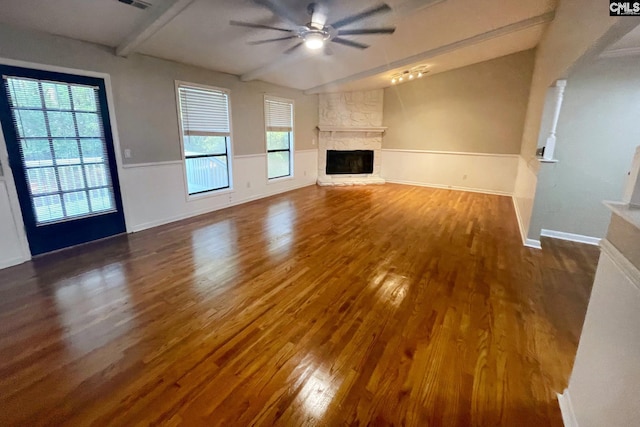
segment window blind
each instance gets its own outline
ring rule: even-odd
[[[271,98],[265,98],[265,118],[267,131],[272,132],[292,132],[293,128],[293,102]]]
[[[189,136],[230,136],[230,125],[228,105],[228,94],[222,91],[185,86],[179,86],[180,105],[182,121],[183,134]]]

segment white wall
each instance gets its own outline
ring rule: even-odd
[[[620,266],[626,260],[619,252],[606,249],[602,252],[568,389],[560,398],[565,426],[596,427],[624,427],[640,425],[640,327],[640,272],[632,266]]]
[[[521,235],[523,242],[526,246],[540,247],[539,242],[527,238],[533,207],[537,183],[537,173],[535,167],[537,167],[538,160],[534,158],[525,159],[523,156],[519,156],[518,163],[517,174],[514,187],[513,199]]]
[[[198,197],[188,201],[185,197],[184,178],[184,166],[181,161],[141,166],[126,166],[121,175],[121,185],[125,191],[128,210],[127,223],[133,231],[137,231],[261,198],[309,185],[315,184],[317,177],[317,150],[295,151],[294,160],[294,179],[286,178],[267,182],[266,155],[235,156],[233,160],[233,174],[234,190]],[[163,191],[152,191],[159,188]]]
[[[514,185],[518,169],[519,155],[426,151],[416,150],[382,149],[382,177],[388,182],[433,187],[455,189],[505,195],[511,195],[514,190]]]
[[[0,178],[0,269],[23,262],[26,255],[23,251],[21,237],[18,231],[22,225],[17,224],[14,217],[12,204],[9,195],[9,189],[5,180]]]

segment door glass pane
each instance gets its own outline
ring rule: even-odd
[[[45,138],[49,136],[47,131],[44,113],[43,111],[23,110],[14,110],[17,130],[19,137],[34,137]]]
[[[92,212],[97,212],[114,209],[114,204],[113,199],[111,193],[105,188],[101,188],[99,189],[89,190],[89,194]]]
[[[56,137],[75,137],[76,134],[73,116],[74,114],[71,112],[48,112],[47,116],[49,121],[50,131],[51,136]]]
[[[77,86],[71,86],[72,97],[73,97],[74,110],[79,111],[89,111],[96,112],[98,111],[97,106],[96,99],[93,88],[89,87]]]
[[[82,191],[80,192],[64,193],[63,196],[65,209],[66,209],[67,216],[76,216],[85,215],[89,213],[90,211],[86,192]]]
[[[21,140],[21,148],[24,156],[24,160],[27,167],[48,166],[53,165],[52,154],[50,148],[49,141],[45,139],[30,139],[30,140]]]
[[[107,171],[104,164],[92,164],[84,166],[87,179],[87,183],[88,187],[94,187],[107,186],[108,182]]]
[[[60,184],[62,191],[68,191],[86,188],[85,184],[81,166],[66,166],[64,167],[59,167],[58,172]]]
[[[46,108],[51,109],[71,109],[71,104],[68,86],[63,84],[43,82],[42,87]]]
[[[281,152],[274,152],[268,153],[268,178],[274,178],[279,177],[286,176],[290,175],[290,160],[289,151],[285,151]]]
[[[41,108],[42,106],[38,82],[34,80],[24,79],[10,79],[8,87],[9,89],[10,95],[15,106],[21,108]]]
[[[54,195],[38,197],[34,197],[33,201],[37,222],[46,222],[55,221],[63,218],[64,216],[60,196],[56,194]]]
[[[46,167],[42,168],[27,169],[27,176],[31,194],[35,195],[40,194],[45,194],[59,191],[57,181],[55,168],[51,167]]]
[[[81,139],[81,145],[83,160],[84,163],[90,163],[105,162],[105,155],[102,140],[98,139]]]
[[[76,116],[77,117],[78,133],[80,137],[98,137],[102,136],[102,129],[100,128],[98,115],[95,113],[77,113]]]
[[[53,140],[53,146],[57,165],[74,164],[80,163],[80,155],[77,140]]]

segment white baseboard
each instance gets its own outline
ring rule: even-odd
[[[163,225],[178,221],[213,212],[246,203],[256,200],[273,196],[279,194],[305,187],[315,185],[315,182],[309,182],[293,186],[264,194],[259,194],[251,197],[235,200],[233,201],[212,209],[205,209],[194,211],[188,213],[141,224],[137,224],[132,227],[132,232],[138,232]]]
[[[586,244],[599,246],[601,239],[599,238],[588,236],[576,234],[557,231],[552,230],[542,229],[541,232],[541,236],[553,238]]]
[[[538,240],[526,238],[524,242],[524,246],[537,249],[542,249],[541,244],[542,243]]]
[[[578,425],[572,405],[568,389],[565,389],[562,394],[557,394],[558,401],[562,415],[563,423],[565,427],[578,427]]]
[[[21,264],[25,262],[30,260],[30,257],[29,259],[25,259],[22,257],[15,257],[15,258],[0,260],[0,269],[2,269]]]
[[[532,239],[527,238],[527,232],[524,228],[519,209],[515,196],[512,196],[512,200],[520,233],[523,245],[530,248],[541,249],[541,245],[540,241]]]
[[[453,190],[458,191],[462,191],[478,193],[494,195],[507,196],[512,196],[512,193],[481,189],[476,188],[455,186],[435,184],[420,182],[410,181],[391,179],[386,179],[386,183],[393,183],[397,184],[417,186],[433,188]]]

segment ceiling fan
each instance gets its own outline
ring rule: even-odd
[[[312,50],[320,49],[325,46],[325,42],[331,42],[359,49],[367,49],[369,45],[344,38],[343,36],[391,34],[395,32],[395,27],[370,28],[358,29],[344,29],[342,28],[375,15],[391,12],[390,6],[384,3],[343,18],[329,24],[327,22],[327,9],[326,4],[313,2],[307,6],[307,12],[311,17],[310,22],[304,25],[299,25],[293,13],[275,0],[253,0],[253,2],[270,10],[273,14],[281,19],[294,28],[286,28],[240,21],[230,21],[230,25],[243,27],[272,30],[287,33],[287,35],[280,37],[249,42],[250,46],[293,39],[300,39],[299,43],[286,50],[286,54],[291,53],[303,45]]]

